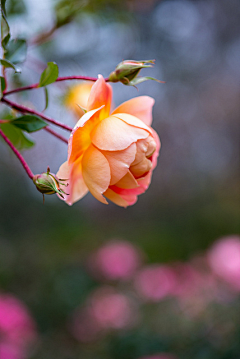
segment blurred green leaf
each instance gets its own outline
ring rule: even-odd
[[[56,63],[54,62],[48,62],[48,66],[47,67],[43,72],[41,75],[40,81],[39,83],[39,87],[42,87],[50,84],[56,81],[56,80],[58,76],[58,67]]]
[[[48,95],[48,91],[46,87],[44,87],[45,101],[45,107],[43,111],[45,111],[47,109],[48,105],[49,96]]]
[[[23,0],[8,0],[7,5],[6,3],[7,9],[7,11],[9,15],[17,15],[26,13],[26,8],[25,4]]]
[[[6,17],[6,11],[5,6],[6,0],[1,0],[1,40],[2,38],[1,43],[3,48],[5,49],[5,47],[10,38],[10,30]]]
[[[14,64],[20,63],[25,61],[27,49],[27,45],[25,40],[23,39],[15,39],[8,42],[8,43],[6,47],[5,57],[6,59],[7,60]]]
[[[21,130],[10,123],[2,123],[0,126],[2,130],[4,133],[17,149],[21,150],[31,148],[34,144],[34,142],[25,136],[25,135]]]
[[[0,76],[0,98],[2,98],[3,93],[4,89],[5,91],[6,85],[4,77]]]
[[[20,69],[14,65],[14,64],[9,61],[4,59],[0,59],[0,63],[5,67],[7,68],[11,68],[15,70],[16,73],[20,72]]]
[[[45,121],[38,117],[33,115],[26,115],[19,117],[11,121],[11,124],[25,131],[30,133],[33,132],[40,130],[48,125],[47,124]]]

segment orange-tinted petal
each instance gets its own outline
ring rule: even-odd
[[[133,126],[137,128],[145,129],[147,131],[151,134],[152,132],[151,128],[148,126],[142,121],[136,117],[128,114],[123,113],[119,113],[114,115],[114,117],[116,117],[120,119],[131,126]]]
[[[136,152],[136,144],[134,143],[127,148],[121,151],[102,151],[102,152],[107,159],[110,167],[111,173],[111,178],[110,185],[112,185],[119,181],[127,173],[130,166],[134,160]]]
[[[146,130],[129,125],[125,122],[118,118],[114,116],[110,116],[99,123],[93,130],[91,134],[92,143],[97,147],[102,150],[107,151],[117,151],[125,149],[138,140],[143,139],[148,137],[148,133]]]
[[[152,162],[148,159],[145,156],[142,160],[142,161],[135,165],[130,167],[130,170],[131,172],[134,176],[136,178],[142,177],[145,173],[149,172],[152,166]]]
[[[61,189],[69,195],[64,195],[64,200],[65,200],[67,204],[71,205],[82,198],[87,194],[88,190],[88,189],[82,178],[81,163],[81,159],[78,161],[73,165],[68,165],[68,162],[63,163],[59,170],[57,174],[57,177],[61,179],[68,179],[68,181],[64,181],[64,183],[68,185],[66,186],[61,186]]]
[[[140,186],[138,184],[134,177],[130,171],[128,171],[126,175],[118,181],[115,185],[120,188],[126,189],[130,189],[135,188]]]
[[[90,145],[83,155],[82,164],[83,179],[92,195],[101,202],[107,204],[107,202],[102,195],[107,189],[110,183],[110,179],[111,177],[110,172],[110,168],[107,160],[105,156],[96,148],[92,145]]]
[[[99,75],[97,80],[92,87],[89,97],[87,106],[87,110],[89,111],[100,107],[104,104],[104,108],[101,109],[99,116],[101,120],[104,118],[108,117],[110,112],[111,107],[112,95],[112,89],[110,85],[106,83],[102,75]]]
[[[129,114],[134,116],[138,118],[143,121],[146,125],[151,126],[152,120],[152,108],[155,102],[156,101],[152,98],[148,96],[141,96],[134,98],[127,101],[123,103],[118,107],[114,110],[112,114],[123,113]]]
[[[128,202],[125,200],[118,194],[112,190],[111,189],[107,189],[107,190],[104,194],[104,196],[114,203],[118,205],[118,206],[125,207],[125,209],[128,205]]]
[[[85,113],[77,123],[74,128],[69,139],[68,146],[68,161],[70,165],[72,163],[79,158],[91,143],[90,135],[92,130],[100,120],[99,119],[99,111],[101,110],[101,106],[100,108]]]

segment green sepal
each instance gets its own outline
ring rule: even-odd
[[[152,77],[138,77],[136,78],[135,78],[127,83],[123,83],[126,85],[131,86],[135,86],[145,81],[149,80],[153,80],[160,83],[166,83],[163,81],[161,81]]]

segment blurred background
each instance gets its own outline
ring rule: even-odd
[[[153,126],[160,136],[162,147],[157,167],[154,172],[151,186],[132,208],[123,209],[111,204],[104,206],[89,194],[70,208],[55,196],[48,196],[43,206],[42,199],[9,148],[0,140],[0,359],[240,359],[240,321],[239,312],[240,296],[239,177],[240,49],[239,1],[209,0],[67,0],[55,1],[7,0],[7,11],[12,35],[28,38],[28,55],[20,75],[8,73],[11,88],[37,82],[48,61],[55,61],[59,66],[60,76],[75,75],[97,76],[100,72],[106,78],[123,59],[156,59],[154,68],[142,71],[142,75],[152,76],[167,82],[162,84],[151,81],[138,85],[138,89],[117,83],[112,85],[115,107],[134,96],[149,95],[156,99],[153,111]],[[34,174],[45,171],[48,165],[55,174],[67,156],[67,145],[40,130],[31,136],[35,143],[34,147],[23,152]],[[49,85],[49,105],[46,114],[73,127],[79,116],[72,104],[74,96],[87,97],[87,89],[80,82],[69,82]],[[44,91],[39,89],[11,96],[12,99],[42,111],[44,107]],[[1,117],[8,109],[1,104]]]

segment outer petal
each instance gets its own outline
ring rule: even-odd
[[[92,195],[101,202],[107,204],[107,202],[102,195],[107,189],[109,186],[111,177],[110,172],[110,168],[107,160],[105,156],[97,149],[91,144],[88,149],[84,153],[82,161],[82,173],[84,181]]]
[[[102,150],[107,151],[117,151],[125,149],[135,142],[139,139],[143,139],[148,137],[148,133],[146,130],[128,125],[127,123],[118,118],[114,116],[110,116],[99,123],[93,130],[91,134],[92,143],[97,147]]]
[[[89,97],[87,106],[87,110],[89,111],[100,107],[104,104],[104,108],[101,109],[100,114],[100,119],[102,119],[108,117],[110,112],[111,107],[112,95],[112,89],[110,85],[106,83],[102,75],[99,75],[97,80],[92,87]]]
[[[150,133],[151,135],[152,133],[152,131],[150,127],[148,126],[142,121],[136,117],[128,114],[122,113],[119,113],[114,115],[114,117],[116,117],[120,119],[126,123],[130,125],[135,127],[144,129]]]
[[[100,120],[99,117],[99,111],[101,110],[101,106],[100,108],[90,111],[83,115],[79,121],[78,121],[73,130],[69,139],[68,144],[68,158],[69,164],[72,163],[79,158],[91,143],[90,134],[92,130]]]
[[[118,205],[118,206],[125,207],[125,208],[129,205],[127,201],[123,199],[120,195],[116,193],[112,190],[111,189],[107,189],[107,190],[104,194],[104,196],[114,203]]]
[[[124,150],[120,151],[102,151],[102,152],[107,159],[110,167],[111,173],[111,178],[110,185],[112,185],[119,181],[121,178],[125,176],[128,171],[129,168],[133,161],[134,161],[136,152],[136,144],[134,143]]]
[[[152,129],[152,134],[154,139],[156,143],[156,149],[154,153],[153,152],[152,161],[152,170],[156,167],[157,163],[157,159],[159,155],[159,153],[161,146],[160,140],[158,135],[155,130]]]
[[[73,164],[75,165],[68,165],[68,162],[63,163],[59,170],[57,174],[57,177],[61,179],[70,179],[64,183],[68,184],[68,186],[61,186],[61,188],[69,195],[65,195],[64,198],[67,204],[71,205],[82,198],[87,194],[88,190],[88,189],[82,177],[81,164],[81,159],[75,163]]]
[[[112,114],[122,113],[126,113],[134,116],[138,118],[143,121],[146,125],[151,126],[152,120],[152,108],[155,102],[156,101],[152,98],[148,96],[141,96],[134,98],[127,101],[123,103],[118,107],[114,110]]]

